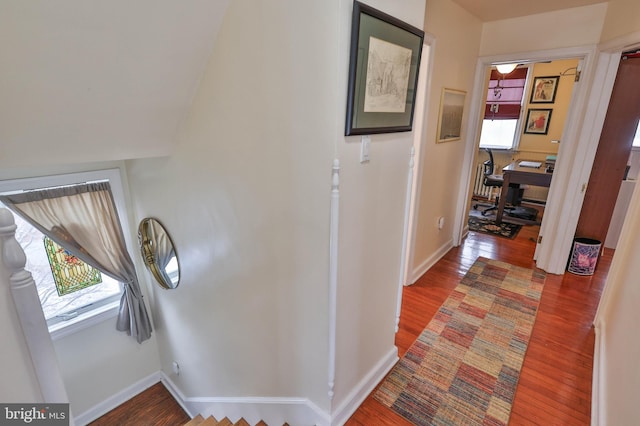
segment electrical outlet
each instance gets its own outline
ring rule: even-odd
[[[180,367],[178,363],[179,362],[173,361],[172,367],[175,374],[179,376],[180,372]]]

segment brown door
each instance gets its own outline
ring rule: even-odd
[[[576,237],[591,238],[604,243],[625,171],[635,133],[640,115],[640,55],[636,54],[624,55],[619,67],[597,150],[576,231]]]

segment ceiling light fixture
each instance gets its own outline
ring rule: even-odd
[[[509,64],[500,64],[496,65],[497,71],[504,75],[511,73],[517,66],[519,64],[515,63],[511,63]]]

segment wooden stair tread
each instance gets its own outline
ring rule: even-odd
[[[226,417],[219,421],[215,417],[211,416],[205,419],[200,413],[183,426],[250,426],[252,425],[243,418],[240,418],[237,422],[233,423],[230,419]],[[269,426],[262,419],[261,421],[254,426]],[[289,426],[286,422],[282,426]]]
[[[201,424],[204,420],[203,416],[199,414],[193,418],[183,426],[197,426]]]
[[[222,423],[217,421],[214,416],[210,416],[201,423],[197,426],[214,426],[219,425],[224,423]]]

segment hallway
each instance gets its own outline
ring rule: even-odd
[[[538,313],[520,377],[510,420],[510,424],[545,424],[584,425],[590,422],[594,335],[592,324],[613,254],[611,249],[600,258],[594,276],[579,276],[567,273],[563,275],[547,275],[546,281]],[[454,248],[412,286],[404,288],[400,329],[395,337],[401,358],[473,263],[480,256],[510,263],[514,265],[533,268],[536,263],[532,260],[539,226],[524,226],[513,240],[473,232],[469,232],[460,247]],[[371,425],[371,419],[376,419],[376,425],[407,425],[411,424],[369,396],[346,424],[351,425]]]

